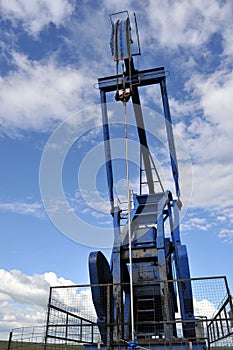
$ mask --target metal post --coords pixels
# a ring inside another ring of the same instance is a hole
[[[174,221],[172,229],[171,227],[172,234],[172,238],[174,246],[181,245],[180,232],[180,221],[179,208],[176,200],[174,200],[173,203]]]
[[[46,327],[45,337],[44,346],[44,350],[46,350],[47,346],[48,331],[49,327],[50,310],[51,301],[52,297],[52,287],[50,287],[49,299],[48,304],[47,318]]]
[[[147,180],[148,184],[148,189],[150,194],[154,194],[154,185],[150,159],[150,155],[148,146],[147,141],[145,127],[143,119],[142,111],[140,101],[138,90],[137,86],[134,85],[132,89],[133,89],[132,95],[132,99],[134,111],[137,127],[139,140],[141,145],[140,150],[142,153]]]
[[[224,280],[226,288],[229,301],[230,306],[230,310],[231,310],[233,316],[233,307],[232,298],[228,284],[226,276],[224,276]]]
[[[12,349],[11,348],[11,343],[13,334],[12,330],[9,335],[8,346],[8,350]]]
[[[66,320],[65,333],[65,349],[67,349],[67,345],[68,331],[68,325],[69,315],[67,312],[66,316]]]
[[[158,259],[159,277],[162,282],[160,282],[160,292],[163,297],[164,302],[163,307],[164,330],[165,338],[168,339],[172,337],[172,330],[170,322],[169,324],[170,319],[169,306],[169,296],[167,280],[166,259],[165,252],[164,237],[165,239],[164,226],[164,209],[169,200],[168,196],[168,192],[166,192],[159,202],[158,205],[157,231],[157,241]]]
[[[110,140],[110,136],[108,120],[107,106],[106,99],[106,93],[102,90],[100,90],[101,105],[102,115],[103,127],[104,145],[105,153],[106,165],[107,179],[108,183],[109,195],[111,210],[112,215],[113,213],[114,209],[114,205],[113,184],[113,173],[112,168],[111,153]]]
[[[166,85],[165,78],[162,78],[160,82],[161,92],[164,110],[165,122],[169,147],[171,164],[174,181],[175,182],[176,194],[179,199],[180,196],[179,180],[178,167],[176,153],[175,147],[174,138],[172,127],[172,124],[168,99]]]
[[[107,323],[106,325],[107,331],[107,335],[106,348],[109,349],[110,349],[111,337],[111,330],[110,326],[111,322],[111,316],[110,311],[111,313],[111,307],[110,303],[111,303],[110,293],[111,291],[109,283],[107,286],[107,320],[106,318]]]
[[[80,327],[80,341],[82,341],[83,327],[83,321],[81,318]],[[92,337],[92,342],[93,340],[93,335]],[[92,329],[93,331],[93,327],[92,325]]]
[[[118,342],[122,337],[122,330],[123,308],[122,296],[121,283],[121,277],[122,273],[121,268],[121,254],[120,231],[120,210],[117,206],[114,210],[114,245],[112,253],[111,268],[113,272],[113,296],[114,310],[115,310],[114,314],[113,341]]]

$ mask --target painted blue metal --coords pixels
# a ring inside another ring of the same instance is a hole
[[[139,71],[134,71],[133,70],[131,79],[133,85],[136,84],[141,87],[144,86],[152,85],[160,83],[161,79],[163,79],[166,77],[166,73],[164,67],[159,67],[157,68],[150,69]],[[100,78],[98,80],[98,86],[101,92],[102,91],[108,92],[115,91],[116,91],[118,84],[119,89],[122,89],[123,85],[122,83],[123,77],[122,73],[117,76],[112,76]],[[125,87],[128,88],[130,87],[130,81],[129,76],[125,75]]]
[[[106,93],[129,87],[137,126],[139,143],[145,170],[148,187],[148,192],[133,195],[133,207],[130,214],[130,223],[132,235],[131,247],[134,309],[136,340],[144,339],[144,343],[156,338],[171,340],[177,337],[177,330],[174,323],[175,314],[178,310],[177,303],[179,299],[184,337],[195,339],[195,321],[188,259],[186,247],[181,243],[179,224],[180,193],[178,167],[170,112],[167,93],[165,71],[163,67],[141,71],[136,70],[127,47],[130,36],[128,32],[130,25],[127,17],[127,21],[118,21],[114,24],[112,44],[115,60],[124,60],[125,72],[121,75],[102,78],[98,79],[101,99],[107,177],[114,230],[114,242],[112,252],[110,268],[113,283],[111,308],[110,312],[113,323],[110,344],[118,344],[122,339],[130,341],[130,319],[129,260],[128,222],[123,228],[121,226],[123,219],[119,206],[114,207],[113,172],[111,158],[111,138],[108,121]],[[153,84],[160,84],[166,130],[170,156],[171,166],[176,192],[177,200],[173,200],[171,192],[155,192],[152,171],[151,157],[145,129],[138,88]],[[165,224],[168,219],[170,223],[170,238],[165,231]],[[173,282],[168,282],[176,278],[178,279],[177,285],[179,296],[177,301],[176,289]],[[98,298],[95,302],[95,296],[100,294],[102,290],[96,291],[93,300],[98,310]],[[93,267],[89,272],[94,273],[94,281],[98,274],[97,269]],[[137,347],[137,341],[128,343],[131,349]],[[109,269],[106,267],[106,275],[103,279],[109,280]],[[155,340],[151,348],[156,349],[160,347]],[[143,317],[144,313],[150,322],[145,325]],[[100,314],[105,312],[104,306],[100,307]],[[102,267],[107,265],[102,258]],[[175,261],[175,276],[172,266]],[[101,273],[105,274],[103,267]]]
[[[112,164],[111,155],[110,136],[108,119],[107,106],[106,99],[106,95],[105,91],[101,90],[100,93],[101,100],[102,118],[103,128],[104,146],[105,152],[106,166],[107,180],[108,182],[109,196],[111,212],[112,214],[114,211],[114,205],[113,184],[113,175]]]
[[[179,180],[178,167],[176,153],[174,139],[172,126],[172,122],[171,118],[169,105],[165,78],[162,78],[160,82],[162,99],[163,103],[165,120],[166,129],[169,148],[170,154],[170,158],[172,171],[175,184],[177,198],[178,197],[179,199],[180,195]]]
[[[132,350],[138,348],[138,342],[136,341],[130,341],[128,344],[128,350]]]
[[[89,272],[91,284],[92,297],[98,319],[97,318],[97,323],[104,343],[107,343],[107,339],[108,333],[105,325],[107,321],[112,322],[113,317],[112,313],[109,313],[107,307],[107,303],[103,303],[104,299],[106,302],[108,295],[107,297],[108,292],[112,297],[112,285],[113,279],[112,274],[110,270],[109,264],[107,260],[100,250],[96,252],[91,252],[89,258]],[[103,284],[110,284],[109,289]]]
[[[141,146],[142,158],[143,158],[146,175],[148,186],[149,193],[152,194],[154,193],[154,185],[152,171],[152,167],[150,157],[150,152],[148,147],[145,128],[143,118],[138,89],[136,85],[133,85],[132,90],[132,100],[134,111],[136,122],[139,140]]]

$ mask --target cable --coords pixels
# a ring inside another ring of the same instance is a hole
[[[118,35],[119,33],[120,39],[120,47],[122,44],[122,22],[118,20],[116,23],[115,32],[115,54],[116,66],[117,86],[115,98],[118,102],[119,100],[123,103],[124,109],[124,119],[125,141],[125,147],[126,169],[127,192],[128,202],[128,208],[127,212],[128,226],[129,248],[129,263],[130,269],[129,273],[130,277],[130,301],[131,323],[131,341],[129,347],[134,348],[135,346],[135,338],[134,315],[133,290],[133,285],[132,262],[132,243],[131,222],[130,218],[131,214],[131,196],[129,174],[129,159],[128,133],[127,118],[126,103],[129,101],[132,91],[131,52],[130,31],[129,16],[125,22],[125,29],[127,45],[127,54],[129,62],[129,68],[130,92],[126,91],[124,71],[124,63],[122,63],[122,89],[123,93],[119,94],[118,77],[118,68],[119,60],[123,59],[123,57],[119,58],[118,55],[119,51],[118,44]],[[120,25],[120,32],[118,32],[119,23]]]

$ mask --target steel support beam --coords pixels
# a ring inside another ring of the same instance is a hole
[[[106,99],[106,95],[105,91],[101,90],[100,93],[101,101],[102,117],[103,127],[104,145],[106,164],[106,168],[107,178],[109,193],[109,197],[112,215],[113,215],[114,209],[114,205],[113,184],[113,176],[112,163],[111,154],[110,137],[107,108]]]
[[[136,71],[132,74],[132,84],[138,86],[144,86],[161,83],[160,82],[162,78],[163,79],[166,77],[164,67],[158,67],[160,68],[156,68],[147,70],[139,71],[134,70]],[[102,91],[109,92],[118,90],[117,89],[117,87],[122,90],[123,86],[123,80],[124,78],[125,88],[129,88],[130,86],[130,80],[129,76],[118,75],[118,78],[115,74],[115,76],[111,76],[98,79],[98,88]]]

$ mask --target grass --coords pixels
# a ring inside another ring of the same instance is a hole
[[[11,350],[17,350],[22,349],[31,350],[29,349],[36,350],[43,350],[44,348],[44,343],[22,342],[16,342],[12,341],[11,344]],[[83,350],[84,347],[82,345],[74,344],[70,345],[60,344],[47,344],[46,349],[49,350],[64,349],[69,350],[73,350],[75,347],[75,350]],[[8,348],[8,341],[1,341],[0,339],[0,350],[7,350]]]
[[[32,349],[33,350],[44,350],[44,345],[43,343],[23,342],[12,342],[11,346],[11,350],[15,350],[24,349],[28,350]],[[84,346],[76,344],[69,345],[61,344],[47,344],[46,349],[49,350],[54,350],[58,349],[59,350],[63,349],[68,350],[83,350]],[[222,346],[217,347],[212,347],[209,349],[214,350],[233,350],[232,346]],[[0,350],[8,350],[8,341],[1,341],[0,339]]]

